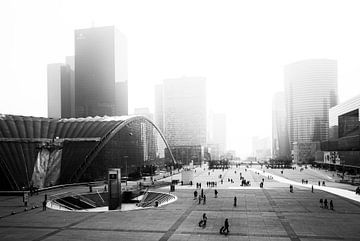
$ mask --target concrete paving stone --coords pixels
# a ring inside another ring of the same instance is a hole
[[[44,239],[44,241],[58,241],[65,240],[69,241],[74,240],[83,240],[94,241],[105,240],[110,241],[115,240],[113,241],[123,240],[132,241],[145,240],[150,241],[154,240],[159,240],[162,235],[161,233],[148,233],[140,232],[142,233],[134,232],[127,232],[105,231],[91,231],[85,230],[87,231],[71,230],[65,230]]]
[[[33,240],[43,236],[54,231],[56,229],[40,229],[24,228],[18,229],[20,228],[0,228],[0,240],[3,241],[25,240]]]
[[[47,209],[46,213],[38,209],[0,218],[0,233],[11,236],[0,236],[0,241],[5,237],[11,240],[161,240],[194,240],[257,240],[286,241],[291,240],[290,236],[298,236],[298,240],[358,240],[360,236],[360,203],[320,190],[316,190],[312,194],[310,189],[305,187],[295,187],[294,193],[290,193],[288,184],[267,179],[251,170],[246,172],[243,167],[235,169],[222,171],[217,169],[209,176],[207,171],[202,171],[198,168],[194,183],[201,182],[207,197],[207,204],[197,205],[192,196],[196,186],[176,186],[176,190],[173,194],[179,197],[177,201],[163,207],[136,211],[95,213],[64,212]],[[301,183],[301,177],[315,183],[319,179],[329,180],[328,186],[341,187],[343,184],[333,182],[323,174],[313,170],[299,171],[285,170],[284,176]],[[22,211],[22,197],[0,197],[0,215],[7,214],[12,210]],[[214,199],[214,188],[206,188],[206,181],[219,181],[218,174],[225,175],[224,185],[218,184],[219,197]],[[326,198],[334,201],[335,211],[319,208],[319,198]],[[231,232],[228,236],[220,235],[219,230],[224,222],[225,218],[229,218]],[[66,191],[83,193],[88,191],[88,187],[73,187],[69,189],[50,191],[49,195]],[[252,183],[249,188],[240,187],[239,172]],[[207,213],[208,221],[206,228],[201,228],[197,225],[203,213]],[[31,198],[31,202],[40,205],[43,199],[43,194]],[[265,181],[264,189],[258,188],[263,177]],[[237,206],[233,207],[233,196],[237,196]],[[169,186],[158,191],[169,192]],[[236,183],[227,182],[227,178],[232,178]],[[280,170],[270,170],[275,174],[280,174]],[[343,186],[349,190],[353,187]]]

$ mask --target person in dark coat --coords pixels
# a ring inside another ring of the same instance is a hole
[[[224,228],[223,232],[225,233],[226,230],[226,234],[229,233],[229,223],[227,218],[226,217],[224,224]]]

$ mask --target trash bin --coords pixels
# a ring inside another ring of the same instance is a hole
[[[175,185],[173,184],[171,185],[170,186],[170,191],[173,192],[175,191]]]

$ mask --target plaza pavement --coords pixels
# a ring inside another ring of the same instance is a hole
[[[316,188],[313,194],[308,186],[294,185],[294,193],[289,193],[289,183],[277,181],[262,175],[260,166],[254,166],[250,169],[243,166],[223,171],[221,170],[209,171],[197,167],[194,183],[201,182],[207,199],[206,204],[200,203],[192,198],[196,185],[190,186],[177,185],[174,194],[178,197],[177,201],[159,208],[121,212],[86,213],[66,212],[48,209],[43,212],[40,207],[25,212],[22,201],[22,197],[0,197],[0,240],[176,240],[272,240],[276,241],[295,240],[302,240],[307,241],[314,240],[360,240],[360,203]],[[303,178],[315,183],[321,178],[326,178],[322,174],[312,170],[301,171],[295,170],[285,170],[282,177],[279,169],[265,169],[270,174],[298,182]],[[65,189],[49,191],[48,195],[66,191],[82,193],[88,192],[88,188],[79,186]],[[319,198],[333,200],[335,211],[319,208]],[[225,218],[229,218],[230,228],[230,234],[226,236],[219,234],[219,229],[223,225]],[[343,188],[349,191],[356,188],[327,180],[326,187]],[[31,197],[29,206],[40,205],[44,197],[44,193]],[[217,181],[218,198],[214,197],[214,188],[206,188],[206,181]],[[208,219],[206,227],[202,228],[197,225],[203,213],[207,214]],[[243,177],[251,182],[251,187],[241,187],[239,176],[240,171]],[[163,187],[157,191],[168,192],[170,187]],[[224,175],[224,183],[220,184],[219,174]],[[233,197],[237,196],[237,207],[233,206]],[[258,186],[264,177],[264,189]],[[175,175],[170,179],[179,179],[179,175]],[[228,179],[233,179],[234,183],[228,182]],[[12,210],[17,214],[11,215]]]

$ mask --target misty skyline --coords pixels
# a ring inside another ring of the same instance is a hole
[[[207,79],[208,91],[208,108],[214,112],[227,113],[227,149],[235,149],[239,155],[244,157],[251,154],[251,141],[253,136],[271,136],[271,100],[275,92],[284,90],[284,66],[301,60],[322,58],[338,60],[338,85],[339,103],[358,95],[360,87],[360,36],[356,30],[360,21],[358,13],[360,6],[356,1],[347,1],[346,4],[340,1],[256,1],[246,2],[228,1],[224,2],[216,1],[139,1],[133,2],[113,1],[63,1],[2,1],[0,5],[0,15],[3,38],[0,48],[1,80],[0,113],[39,116],[47,116],[47,95],[46,72],[47,63],[63,63],[66,56],[74,55],[74,29],[114,25],[126,36],[128,43],[129,112],[133,113],[134,108],[147,107],[154,113],[154,86],[165,79],[186,76],[202,76]]]

